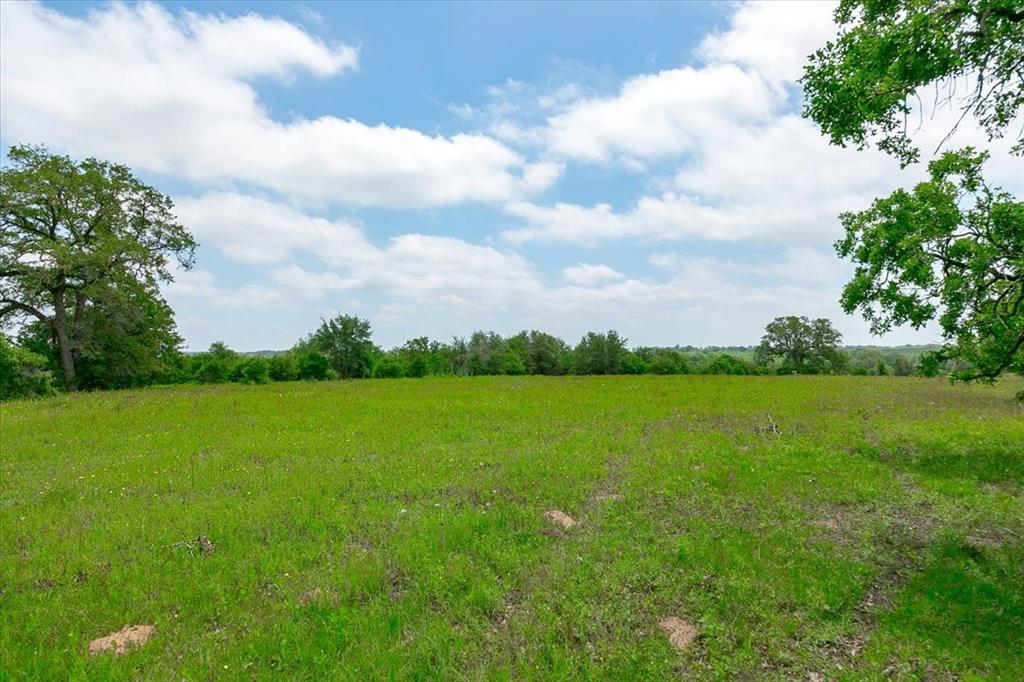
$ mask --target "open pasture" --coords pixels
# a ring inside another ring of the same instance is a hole
[[[1024,679],[1024,411],[1012,398],[1021,382],[1005,381],[996,387],[954,386],[940,380],[881,377],[662,377],[657,376],[392,380],[164,388],[67,396],[1,405],[0,677],[11,679],[710,679]],[[129,625],[154,625],[150,640],[122,655],[89,652],[90,642]]]

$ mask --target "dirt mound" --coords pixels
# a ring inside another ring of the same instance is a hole
[[[156,634],[156,629],[154,625],[143,624],[139,625],[126,626],[120,630],[99,638],[92,640],[89,645],[89,654],[96,655],[108,651],[112,651],[117,655],[125,655],[130,649],[140,647]]]
[[[575,520],[567,514],[557,509],[553,509],[545,511],[545,517],[549,520],[561,526],[563,529],[568,530],[577,524]]]
[[[659,628],[668,636],[670,644],[677,650],[683,650],[690,646],[696,638],[698,633],[695,625],[683,619],[676,617],[670,617],[664,619],[659,622]]]

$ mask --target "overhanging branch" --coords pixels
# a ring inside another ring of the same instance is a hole
[[[10,299],[0,299],[0,304],[4,304],[0,311],[0,318],[4,317],[10,313],[16,311],[21,311],[32,315],[43,321],[50,319],[43,313],[33,306],[17,301]]]

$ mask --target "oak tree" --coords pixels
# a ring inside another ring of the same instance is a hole
[[[66,389],[74,391],[83,351],[96,345],[91,333],[117,322],[117,316],[94,314],[94,309],[102,310],[112,298],[119,303],[129,291],[160,302],[158,284],[171,280],[171,260],[186,269],[192,266],[196,244],[189,232],[175,220],[171,199],[137,179],[127,167],[91,158],[79,162],[37,146],[15,146],[8,151],[8,161],[0,171],[0,324],[9,325],[18,320],[37,320],[52,332]]]

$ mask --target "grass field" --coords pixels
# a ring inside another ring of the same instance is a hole
[[[0,572],[2,678],[15,679],[666,679],[1024,679],[1024,411],[1012,398],[1019,381],[990,388],[953,386],[938,380],[862,377],[718,377],[436,379],[167,388],[85,395],[3,405]],[[89,641],[131,624],[155,624],[155,637],[124,656],[88,654]],[[673,616],[694,625],[698,636],[684,649],[674,649],[658,623]],[[567,531],[544,516],[556,508],[579,522]],[[199,535],[211,539],[212,553],[198,546]]]

